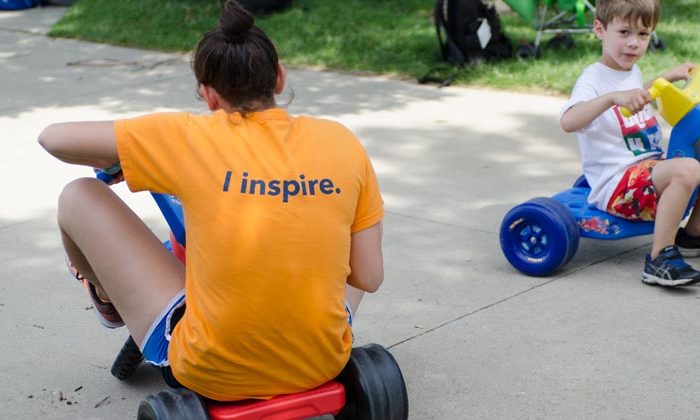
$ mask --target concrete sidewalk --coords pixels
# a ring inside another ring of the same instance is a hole
[[[407,382],[412,419],[691,419],[700,416],[698,313],[698,287],[673,290],[644,286],[639,279],[643,258],[650,245],[650,236],[613,242],[583,241],[573,261],[553,277],[531,279],[516,272],[503,257],[497,240],[501,219],[512,206],[536,196],[549,196],[569,186],[581,171],[575,137],[561,134],[557,114],[565,99],[454,87],[442,89],[383,78],[356,77],[337,73],[291,70],[287,87],[295,93],[289,111],[337,119],[351,128],[362,140],[374,162],[386,202],[385,239],[386,282],[379,292],[365,299],[355,325],[357,344],[376,342],[388,347],[398,360]],[[67,275],[55,222],[56,198],[63,185],[75,177],[89,175],[90,169],[65,165],[46,155],[35,141],[44,126],[62,120],[119,118],[159,110],[204,111],[194,95],[195,84],[185,56],[44,37],[43,33],[66,9],[42,8],[0,15],[0,213],[0,418],[101,419],[134,418],[138,404],[147,394],[165,387],[156,371],[143,366],[131,380],[119,383],[108,371],[127,333],[101,329],[81,288]],[[167,229],[149,195],[129,193],[122,184],[115,188],[163,238]]]

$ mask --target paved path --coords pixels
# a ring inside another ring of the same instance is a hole
[[[642,259],[650,243],[649,236],[615,242],[584,241],[572,263],[551,278],[529,278],[515,272],[502,257],[497,232],[506,210],[532,197],[550,195],[569,186],[580,172],[575,138],[560,133],[557,116],[564,99],[467,88],[438,89],[390,79],[357,77],[337,73],[291,70],[288,85],[295,92],[290,111],[340,119],[360,136],[374,161],[386,202],[385,239],[386,281],[379,293],[366,298],[354,328],[358,344],[376,342],[390,348],[405,373],[413,419],[697,419],[700,408],[698,317],[698,288],[672,290],[643,286],[639,279]],[[45,125],[61,120],[118,118],[158,110],[202,111],[186,57],[47,37],[41,34],[64,12],[60,7],[0,14],[0,203],[0,418],[115,419],[132,418],[142,397],[165,386],[152,369],[141,368],[132,380],[122,383],[109,376],[109,367],[127,332],[101,329],[81,289],[67,276],[55,223],[56,197],[62,185],[90,170],[61,164],[42,152],[35,139]],[[163,236],[166,229],[148,195],[130,194],[121,185],[118,192]]]

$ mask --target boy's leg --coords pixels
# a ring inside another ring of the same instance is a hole
[[[700,237],[700,200],[696,199],[689,217],[685,228],[688,234],[695,237]]]
[[[184,288],[184,267],[174,256],[169,253],[158,239],[141,220],[107,185],[96,179],[83,178],[72,182],[65,187],[59,198],[58,221],[66,251],[72,263],[86,279],[104,290],[123,319],[136,343],[140,343],[156,318],[175,295]]]
[[[675,243],[678,247],[683,257],[696,257],[700,256],[700,200],[696,199],[687,222],[684,228],[680,228],[676,234]]]
[[[700,273],[684,261],[679,249],[675,244],[675,239],[679,224],[691,197],[694,189],[700,182],[700,164],[695,159],[683,158],[676,158],[668,160],[660,161],[656,163],[651,174],[651,179],[657,198],[653,241],[651,254],[647,256],[641,277],[644,283],[666,286],[684,286],[700,282]]]
[[[662,249],[669,245],[673,245],[678,227],[694,190],[700,183],[700,163],[692,158],[675,158],[661,161],[654,166],[652,173],[652,179],[658,198],[651,257],[655,258]]]

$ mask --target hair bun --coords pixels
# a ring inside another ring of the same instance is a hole
[[[235,0],[227,0],[222,11],[219,22],[219,26],[225,37],[234,39],[238,38],[249,30],[254,24],[254,16],[244,8]]]

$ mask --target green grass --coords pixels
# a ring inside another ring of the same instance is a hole
[[[216,24],[219,8],[217,1],[189,0],[80,0],[75,2],[62,18],[50,31],[49,36],[74,38],[125,46],[130,46],[169,51],[188,51],[194,46],[203,32]]]
[[[415,79],[440,63],[432,16],[434,0],[296,0],[293,7],[285,12],[259,18],[257,22],[275,42],[283,62],[292,67],[318,67],[327,69],[376,73]],[[219,0],[78,0],[50,32],[51,36],[76,38],[119,45],[169,51],[190,51],[203,32],[217,24]],[[471,66],[459,74],[454,84],[489,87],[519,91],[568,93],[583,67],[597,60],[599,53],[599,42],[590,34],[574,35],[575,46],[567,50],[543,49],[543,57],[538,60],[526,61],[511,59]],[[696,28],[700,13],[696,0],[664,0],[662,19],[656,31],[669,47],[663,52],[649,52],[640,64],[645,75],[652,77],[677,64],[688,61],[700,63],[700,32]],[[534,39],[534,31],[529,23],[513,13],[504,13],[501,17],[506,32],[514,44]],[[438,73],[446,77],[452,69],[444,69]]]

